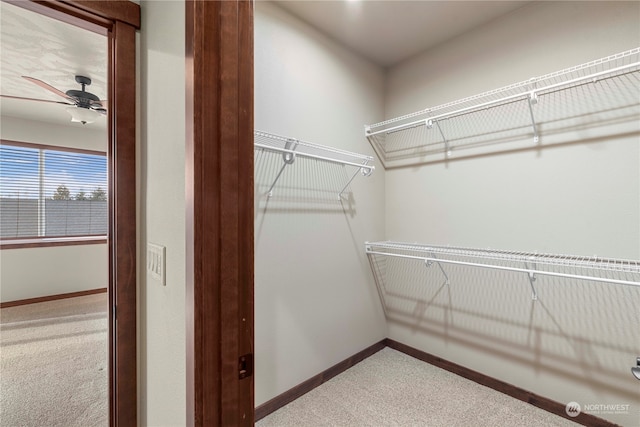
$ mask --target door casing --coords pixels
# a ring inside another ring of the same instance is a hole
[[[186,218],[187,262],[186,304],[187,322],[187,426],[254,426],[254,386],[252,368],[254,319],[253,312],[254,245],[253,138],[253,2],[235,0],[223,1],[187,0],[186,5]]]

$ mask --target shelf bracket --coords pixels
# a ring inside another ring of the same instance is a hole
[[[632,367],[631,369],[632,373],[636,379],[640,380],[640,357],[637,357],[636,360],[636,367]]]
[[[431,257],[431,258],[436,259],[435,262],[438,266],[445,278],[445,283],[448,287],[450,285],[450,281],[448,276],[443,268],[441,264],[436,258],[434,254],[432,252]],[[434,261],[431,259],[426,259],[425,262],[426,267],[430,267],[432,266]]]
[[[535,92],[530,92],[528,99],[528,105],[531,119],[534,136],[533,140],[535,145],[539,143],[539,136],[533,110],[533,104],[537,104],[538,100],[537,95]]]
[[[449,143],[444,134],[440,126],[438,121],[436,121],[435,124],[443,140],[445,147],[445,157],[448,158],[451,154],[451,149],[449,145]],[[431,120],[427,120],[427,128],[432,129],[433,127],[433,121]]]
[[[295,160],[296,155],[293,151],[295,150],[298,145],[298,141],[290,138],[286,140],[285,149],[290,151],[282,153],[283,160],[284,162],[272,184],[267,192],[267,197],[271,197],[273,194],[273,189],[283,172],[287,165],[292,164]]]
[[[346,184],[339,193],[338,198],[340,200],[342,199],[342,195],[359,172],[364,176],[366,177],[371,175],[373,171],[373,166],[368,166],[365,161],[362,166],[356,170]]]
[[[534,261],[532,264],[532,268],[531,270],[525,261],[525,268],[530,271],[528,271],[527,274],[531,289],[532,293],[532,300],[538,300],[537,292],[534,283],[536,281],[536,277],[535,272],[531,271],[536,269],[536,265]]]

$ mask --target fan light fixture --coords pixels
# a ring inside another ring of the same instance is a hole
[[[73,89],[63,92],[43,81],[29,76],[21,76],[26,80],[64,99],[64,101],[58,101],[10,96],[0,95],[3,97],[24,99],[43,102],[59,104],[71,105],[65,109],[71,116],[73,122],[85,124],[95,122],[99,116],[106,116],[107,112],[106,105],[108,104],[106,100],[102,100],[92,93],[86,91],[86,86],[91,85],[91,80],[88,76],[76,75],[74,80],[81,85],[81,90],[77,90]]]
[[[66,108],[66,110],[72,117],[71,122],[79,122],[83,124],[91,123],[95,122],[97,118],[101,116],[100,113],[92,109],[75,106]]]

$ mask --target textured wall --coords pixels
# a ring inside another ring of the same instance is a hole
[[[141,100],[140,113],[141,129],[139,153],[140,253],[139,261],[140,279],[139,297],[140,347],[140,425],[157,426],[182,426],[186,423],[185,284],[185,159],[185,6],[183,1],[141,1],[142,29],[140,33],[140,80]],[[166,287],[146,273],[146,242],[166,246]]]
[[[610,414],[591,410],[596,415],[624,425],[636,425],[640,415],[640,383],[628,372],[640,352],[640,293],[638,288],[541,277],[536,281],[540,300],[532,303],[527,276],[461,267],[447,267],[452,285],[444,286],[439,270],[389,262],[389,277],[416,277],[415,281],[391,279],[386,290],[397,295],[387,297],[389,337],[563,403],[574,401],[583,404],[630,404],[629,410]],[[596,127],[565,133],[561,145],[543,148],[388,170],[386,176],[386,237],[391,240],[446,245],[640,259],[640,148],[637,120],[610,127],[604,137]],[[640,46],[639,4],[635,2],[544,2],[530,4],[486,26],[459,37],[389,70],[385,105],[387,118],[423,109]],[[559,108],[570,108],[573,100],[558,98]]]
[[[382,238],[384,233],[384,170],[379,167],[368,179],[357,175],[341,202],[337,197],[346,175],[344,168],[298,158],[283,174],[268,200],[265,194],[282,162],[281,155],[256,154],[255,287],[255,362],[256,405],[261,404],[385,337],[386,329],[380,303],[363,247],[364,240]],[[369,155],[374,154],[363,135],[363,124],[383,118],[383,74],[381,70],[354,55],[276,6],[260,1],[256,5],[255,34],[255,127],[260,130]]]

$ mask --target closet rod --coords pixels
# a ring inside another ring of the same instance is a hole
[[[638,282],[615,279],[601,278],[602,277],[580,275],[554,272],[540,270],[501,266],[479,263],[450,260],[426,256],[423,257],[417,256],[389,253],[370,250],[367,250],[367,254],[381,255],[395,257],[452,264],[494,269],[534,274],[586,280],[596,281],[615,284],[640,287],[640,283]]]
[[[372,165],[363,164],[366,160],[362,163],[358,163],[341,160],[318,155],[298,151],[284,148],[270,146],[258,143],[255,143],[254,146],[268,151],[283,153],[288,153],[293,155],[297,157],[302,157],[326,161],[331,163],[354,166],[363,170],[363,174],[369,175],[376,167]]]
[[[561,87],[575,85],[582,82],[590,80],[597,80],[599,77],[624,71],[640,67],[640,62],[633,63],[579,77],[566,81],[557,83],[516,94],[508,96],[502,98],[463,108],[454,111],[441,114],[422,119],[373,132],[369,129],[380,125],[377,124],[365,126],[365,134],[367,137],[385,133],[390,133],[397,131],[422,125],[427,125],[432,122],[490,107],[502,104],[511,101],[520,99],[525,100],[534,94],[555,89]],[[428,114],[431,110],[425,110],[421,113]],[[535,84],[535,79],[531,81]],[[384,123],[392,122],[391,120]]]

